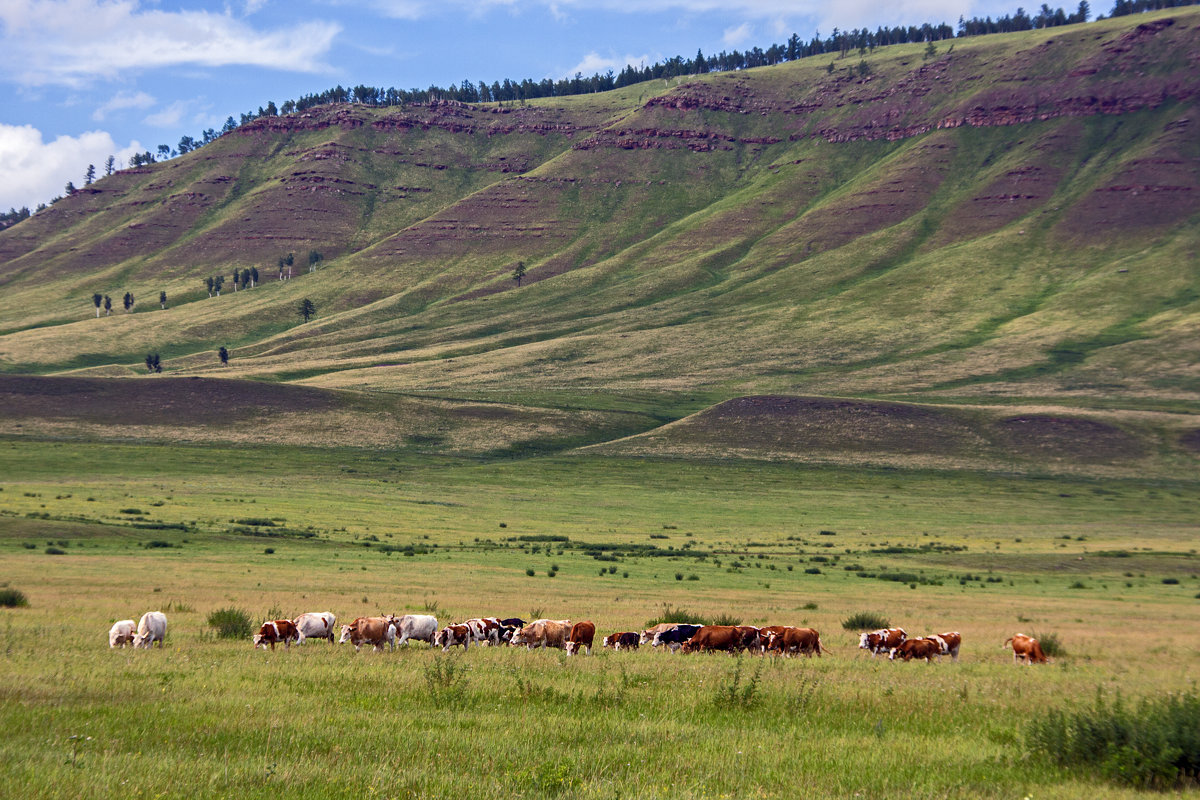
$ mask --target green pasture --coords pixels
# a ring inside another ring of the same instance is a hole
[[[0,443],[0,581],[27,594],[30,607],[3,610],[0,796],[81,797],[313,796],[620,797],[1122,797],[1137,794],[1084,774],[1063,772],[1026,753],[1024,729],[1032,714],[1091,702],[1095,695],[1137,697],[1193,686],[1200,668],[1200,562],[1196,553],[1199,490],[1192,481],[1107,480],[564,455],[522,460],[441,459],[403,452],[271,447],[168,446],[9,439]],[[704,616],[727,614],[749,623],[817,627],[830,654],[814,660],[601,652],[591,657],[480,648],[444,655],[420,645],[381,654],[318,642],[271,653],[215,637],[205,620],[213,609],[240,607],[257,619],[331,609],[343,622],[362,614],[433,611],[444,622],[480,615],[592,619],[600,635],[641,628],[668,606]],[[867,658],[839,622],[857,611],[876,611],[915,634],[959,629],[965,642],[959,663],[893,664]],[[151,652],[107,649],[111,621],[156,609],[170,618],[167,647]],[[1015,667],[1000,642],[1017,631],[1058,637],[1067,652],[1047,667]]]

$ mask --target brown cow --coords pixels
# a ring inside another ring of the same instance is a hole
[[[774,633],[768,634],[766,648],[772,650],[777,650],[784,655],[791,653],[802,653],[809,657],[815,654],[820,657],[822,651],[827,652],[820,641],[819,632],[810,628],[786,627],[781,633]]]
[[[384,644],[388,644],[393,650],[395,646],[396,626],[387,617],[361,617],[354,620],[351,624],[342,626],[342,634],[338,643],[350,641],[358,652],[364,643],[373,645],[375,650],[382,650]]]
[[[907,639],[890,652],[889,659],[894,661],[898,656],[906,662],[914,658],[922,659],[931,664],[934,657],[939,657],[942,653],[941,644],[933,638],[915,638]]]
[[[567,655],[575,655],[581,647],[586,648],[586,653],[590,656],[595,634],[595,625],[590,621],[582,621],[574,624],[571,628],[566,645]]]
[[[549,647],[564,649],[571,630],[571,622],[567,620],[557,620],[541,619],[533,622],[513,634],[510,642],[513,646],[524,644],[529,649]]]
[[[722,650],[734,653],[741,649],[743,640],[743,633],[736,626],[704,626],[694,634],[690,640],[682,645],[681,652],[685,653],[698,652],[710,652],[716,650]]]
[[[754,626],[746,626],[736,626],[741,637],[739,649],[744,650],[758,649],[761,643],[760,629]]]
[[[867,650],[871,653],[872,658],[883,652],[889,651],[898,646],[907,638],[906,632],[901,627],[881,629],[861,634],[859,648]]]
[[[615,651],[619,651],[623,649],[630,649],[635,650],[639,649],[640,637],[637,632],[618,632],[605,637],[603,640],[603,647],[607,648],[611,648]]]
[[[1020,632],[1005,640],[1003,647],[1007,647],[1011,641],[1014,657],[1014,664],[1024,659],[1029,666],[1035,663],[1048,663],[1048,660],[1044,654],[1038,640]]]
[[[285,648],[290,648],[290,642],[295,639],[298,643],[302,641],[302,637],[294,622],[285,619],[263,622],[259,632],[252,637],[256,649],[261,646],[265,649],[268,643],[273,651],[276,643],[281,642],[285,644]]]

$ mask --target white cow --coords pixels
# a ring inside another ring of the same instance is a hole
[[[331,643],[335,641],[336,617],[332,612],[325,612],[310,612],[304,613],[292,621],[299,633],[299,643],[303,642],[305,638],[321,638],[328,639]]]
[[[133,647],[137,648],[141,647],[150,648],[156,640],[162,648],[167,628],[167,618],[162,612],[154,611],[143,614],[138,623],[137,632],[133,639]]]
[[[118,646],[122,647],[133,642],[138,623],[131,619],[117,621],[110,629],[109,634],[109,644],[110,648],[114,648]]]
[[[398,632],[397,646],[402,645],[410,639],[425,641],[434,647],[434,640],[438,630],[438,625],[436,617],[429,615],[404,615],[400,617],[390,617]]]

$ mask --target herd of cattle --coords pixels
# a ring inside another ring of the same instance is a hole
[[[392,649],[414,639],[446,651],[455,646],[519,646],[562,649],[572,656],[582,649],[590,656],[597,628],[591,621],[540,619],[529,623],[517,618],[474,618],[439,628],[437,619],[430,615],[360,617],[340,629],[339,643],[351,642],[357,652],[365,643],[380,651],[386,646]],[[663,623],[645,630],[613,633],[602,640],[602,646],[616,651],[635,650],[646,644],[684,653],[716,652],[819,656],[828,652],[815,629],[776,625],[767,627]],[[875,657],[884,654],[891,660],[924,660],[928,663],[947,655],[957,662],[962,638],[957,631],[909,639],[903,628],[888,628],[860,634],[859,647]],[[303,642],[306,638],[324,638],[334,643],[337,620],[332,612],[311,612],[295,618],[265,621],[253,638],[255,648]],[[162,648],[167,626],[166,615],[159,611],[145,613],[136,625],[132,619],[117,621],[109,631],[109,647],[151,647],[156,640]],[[1003,648],[1011,646],[1015,663],[1048,663],[1037,639],[1018,633],[1004,641]]]

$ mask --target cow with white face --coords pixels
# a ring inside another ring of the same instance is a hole
[[[498,646],[501,640],[501,633],[503,626],[498,618],[492,617],[485,618],[471,618],[462,623],[469,629],[472,641],[485,645]]]
[[[265,649],[269,645],[271,650],[275,650],[275,644],[282,642],[286,648],[290,648],[290,643],[294,641],[301,644],[304,638],[292,620],[283,619],[281,620],[271,620],[263,623],[258,633],[254,635],[253,640],[255,648],[261,647]]]
[[[109,644],[110,648],[120,647],[124,648],[126,644],[132,644],[136,633],[136,628],[137,624],[131,618],[114,623],[109,632]]]
[[[882,653],[887,653],[900,645],[907,637],[905,630],[899,627],[882,629],[860,634],[859,649],[864,649],[871,653],[872,658]]]
[[[470,628],[464,624],[459,625],[448,625],[437,633],[434,642],[436,646],[441,646],[444,653],[454,646],[462,646],[465,652],[473,638]]]
[[[432,648],[438,629],[436,617],[429,615],[404,615],[399,617],[389,616],[388,618],[395,626],[398,633],[397,646],[402,645],[411,640],[416,640],[428,642]]]
[[[310,612],[304,613],[292,621],[300,635],[298,643],[302,643],[306,638],[319,638],[326,639],[331,643],[335,642],[336,616],[331,612]]]
[[[161,612],[155,611],[146,613],[139,619],[137,631],[132,641],[133,648],[149,648],[157,641],[161,649],[164,645],[165,636],[167,629],[167,617]]]

